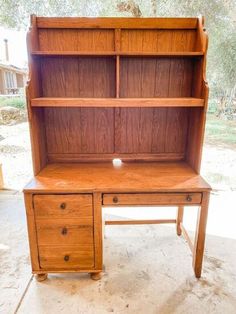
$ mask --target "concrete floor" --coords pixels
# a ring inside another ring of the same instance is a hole
[[[182,237],[177,237],[174,226],[155,225],[139,226],[107,226],[105,235],[104,248],[104,257],[105,271],[102,279],[96,282],[91,280],[87,274],[58,274],[50,275],[47,281],[40,283],[36,282],[31,275],[24,207],[21,194],[4,193],[0,195],[0,289],[0,314],[17,313],[49,314],[60,313],[146,313],[182,313],[209,313],[230,314],[236,313],[236,247],[235,210],[232,206],[235,192],[227,194],[213,194],[211,199],[203,277],[199,280],[195,279],[191,265],[191,255],[188,247]],[[186,222],[189,229],[194,227],[195,209],[186,210]],[[118,216],[134,216],[134,209],[124,210],[110,209],[109,213]],[[154,209],[143,210],[144,216],[148,219]],[[158,218],[165,214],[166,209],[160,209]],[[173,214],[173,210],[168,213]]]

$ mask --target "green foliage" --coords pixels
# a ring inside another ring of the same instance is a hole
[[[221,120],[210,114],[208,114],[208,116],[206,126],[206,137],[208,142],[214,144],[220,144],[225,143],[225,144],[230,146],[231,147],[236,145],[236,126],[235,121],[229,121],[225,120],[225,121]]]
[[[24,109],[26,106],[25,98],[23,97],[1,97],[0,100],[0,105],[1,107],[5,106],[9,106],[14,107],[21,109]]]
[[[215,98],[210,98],[208,104],[208,112],[210,113],[214,113],[214,115],[217,111],[217,104],[218,106],[217,99]]]
[[[77,1],[73,0],[37,0],[33,1],[27,0],[0,0],[0,25],[20,29],[26,29],[29,24],[29,17],[31,14],[35,14],[39,16],[101,16],[102,7],[108,6],[108,1],[94,0],[90,1],[84,0]]]

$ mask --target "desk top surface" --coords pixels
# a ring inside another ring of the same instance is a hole
[[[115,165],[111,162],[103,163],[62,163],[48,164],[37,176],[33,178],[25,188],[23,192],[30,193],[73,193],[98,192],[132,192],[196,192],[210,190],[211,188],[205,180],[199,175],[185,162],[126,162],[119,165]]]

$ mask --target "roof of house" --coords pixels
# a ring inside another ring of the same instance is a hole
[[[0,69],[3,69],[8,71],[12,71],[18,74],[25,74],[25,75],[27,74],[27,70],[25,69],[20,68],[10,64],[5,64],[0,62]]]

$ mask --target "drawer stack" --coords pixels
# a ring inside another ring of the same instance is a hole
[[[60,270],[67,269],[94,269],[94,237],[93,214],[92,194],[75,194],[73,195],[34,195],[33,201],[34,205],[35,218],[38,246],[40,268],[47,270],[60,269]]]

